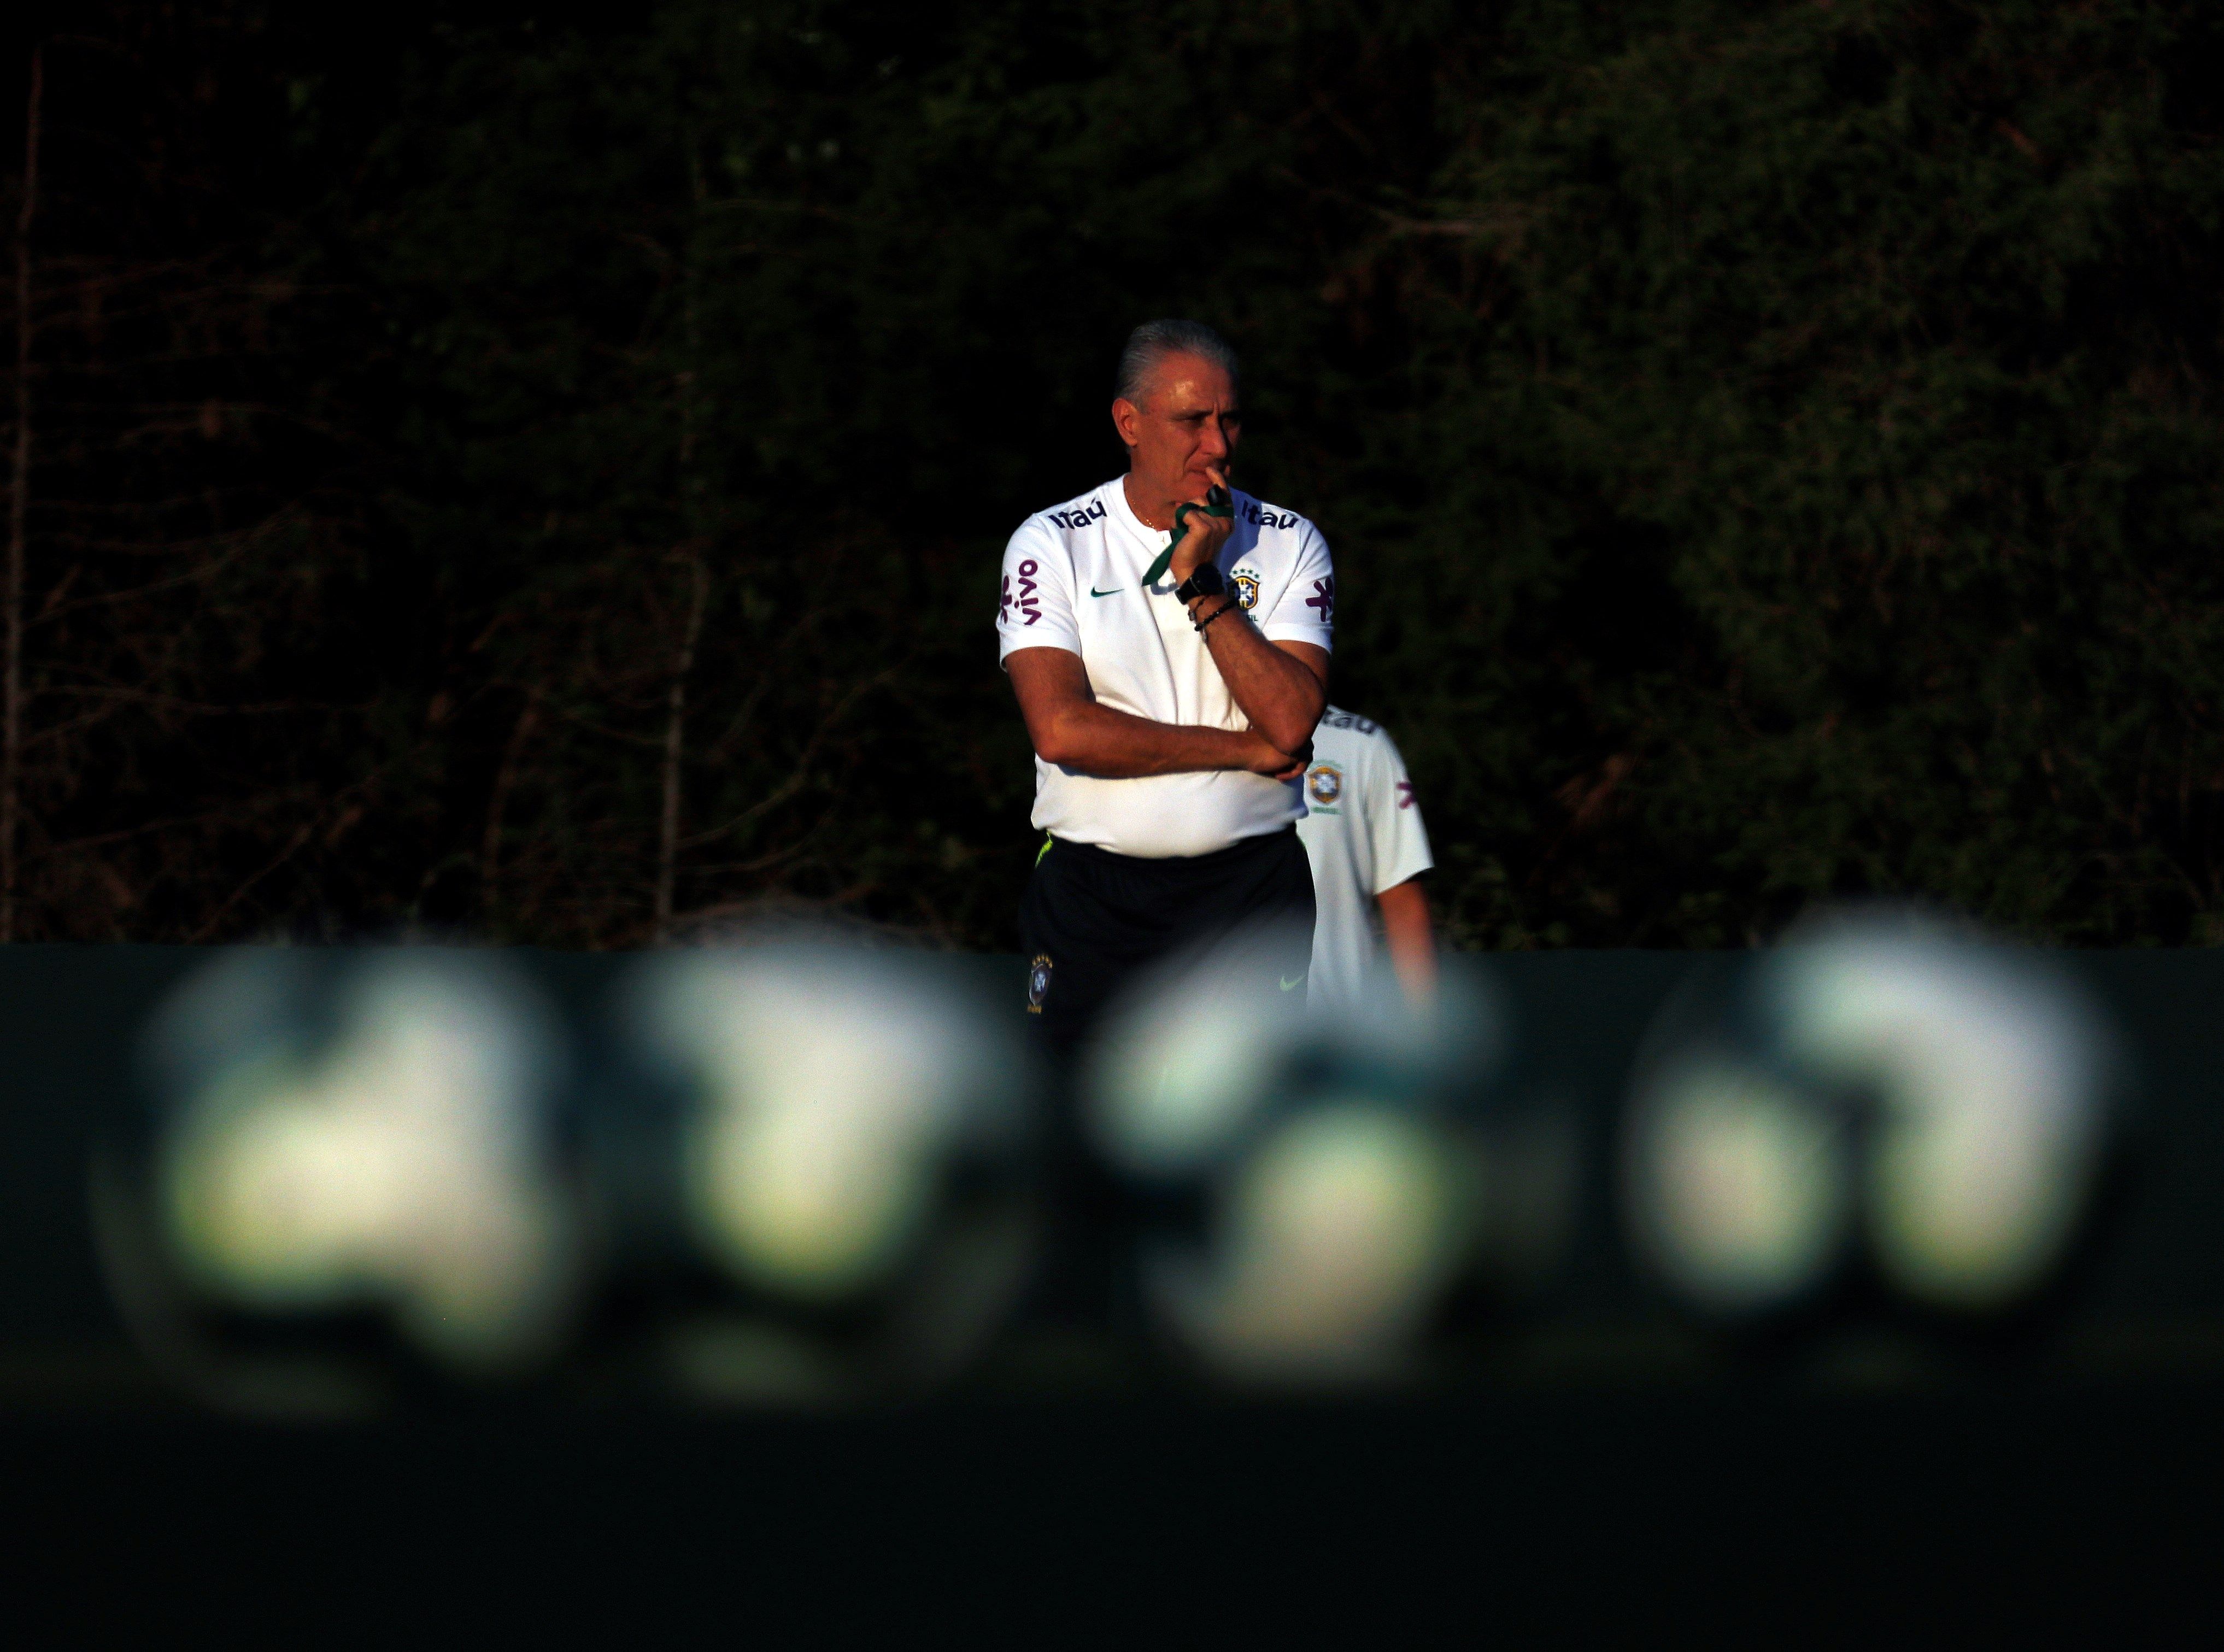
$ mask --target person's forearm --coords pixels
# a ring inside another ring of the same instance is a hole
[[[1267,640],[1240,608],[1210,624],[1204,634],[1210,656],[1235,702],[1260,736],[1278,749],[1296,753],[1310,740],[1327,703],[1325,684],[1308,665]],[[1198,617],[1212,614],[1216,604],[1214,598],[1194,604]]]
[[[1093,703],[1065,707],[1036,738],[1037,753],[1045,761],[1097,778],[1120,779],[1171,773],[1250,769],[1260,753],[1254,735],[1197,726],[1162,723]]]
[[[1407,996],[1417,1002],[1425,1002],[1433,995],[1437,974],[1437,961],[1425,895],[1418,884],[1410,880],[1381,892],[1377,900],[1383,922],[1385,945],[1393,970]]]

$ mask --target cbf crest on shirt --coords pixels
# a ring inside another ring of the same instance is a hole
[[[1057,647],[1078,654],[1097,702],[1156,722],[1242,730],[1248,726],[1166,578],[1147,589],[1140,581],[1168,537],[1144,525],[1128,505],[1123,481],[1115,479],[1077,499],[1030,517],[1012,537],[1004,557],[997,621],[1001,659],[1026,647]],[[1099,779],[1038,761],[1035,825],[1056,835],[1148,859],[1208,853],[1244,838],[1279,829],[1305,813],[1300,785],[1247,773],[1220,772]],[[1267,639],[1332,647],[1336,577],[1326,542],[1301,515],[1235,490],[1233,528],[1216,560],[1233,593]]]

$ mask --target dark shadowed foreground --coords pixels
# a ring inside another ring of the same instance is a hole
[[[2211,1091],[2221,972],[2210,955],[2088,955],[2075,969],[2121,1026],[2144,1084],[2136,1176],[2068,1289],[2007,1341],[1969,1341],[1851,1301],[1777,1343],[1727,1340],[1641,1283],[1612,1214],[1609,1138],[1646,1023],[1665,1002],[1733,959],[1565,952],[1501,966],[1530,1066],[1582,1120],[1581,1222],[1573,1248],[1536,1299],[1488,1321],[1418,1389],[1338,1394],[1222,1388],[1185,1372],[1012,1334],[954,1384],[925,1401],[799,1410],[675,1390],[636,1361],[578,1349],[537,1380],[453,1384],[352,1419],[285,1420],[214,1413],[157,1368],[162,1348],[132,1341],[104,1285],[85,1177],[89,1151],[128,1094],[148,1012],[218,955],[177,948],[19,948],[0,969],[0,1050],[13,1079],[0,1108],[0,1451],[11,1599],[57,1598],[77,1623],[220,1605],[231,1619],[304,1618],[426,1592],[629,1627],[713,1609],[808,1640],[834,1624],[949,1614],[1039,1622],[1061,1643],[1132,1643],[1129,1617],[1197,1621],[1363,1601],[1373,1622],[1555,1630],[1664,1617],[1799,1624],[1823,1643],[1871,1617],[1926,1625],[2093,1614],[2115,1630],[2158,1618],[2214,1554],[2224,1359],[2224,1246],[2217,1243],[2224,1134]],[[638,961],[509,954],[580,1019]],[[288,968],[329,953],[288,948],[259,955]],[[993,966],[1015,988],[1019,960]]]

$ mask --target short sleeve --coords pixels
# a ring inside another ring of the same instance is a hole
[[[1310,522],[1305,524],[1303,539],[1292,573],[1273,611],[1260,622],[1262,634],[1271,640],[1292,640],[1314,644],[1324,650],[1332,650],[1332,624],[1336,591],[1333,565],[1325,540]]]
[[[1387,732],[1378,732],[1376,749],[1368,779],[1367,821],[1375,872],[1374,893],[1377,895],[1433,867],[1433,861],[1420,809],[1401,755]]]
[[[1004,555],[997,621],[1000,662],[1014,651],[1034,646],[1053,646],[1078,654],[1083,651],[1072,608],[1071,558],[1056,532],[1040,517],[1031,517],[1013,534]]]

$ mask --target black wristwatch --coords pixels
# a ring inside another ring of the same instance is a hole
[[[1217,565],[1210,561],[1199,564],[1189,578],[1173,592],[1178,601],[1185,605],[1201,597],[1224,596],[1227,591],[1226,583]]]

